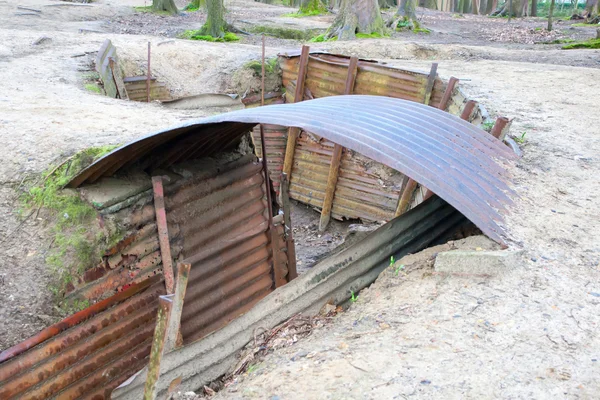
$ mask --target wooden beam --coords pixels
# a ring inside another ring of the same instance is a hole
[[[339,174],[339,170],[343,148],[341,145],[335,143],[330,166],[325,194],[320,218],[319,229],[321,232],[326,229],[330,220],[332,207]],[[349,63],[344,93],[346,95],[352,94],[354,87],[357,72],[358,62],[358,57],[352,56]]]
[[[169,352],[182,345],[183,345],[183,339],[180,332],[181,318],[184,300],[188,282],[189,273],[191,268],[191,264],[179,263],[177,266],[177,273],[172,307],[168,322],[166,340],[164,348],[164,351]]]
[[[299,62],[299,67],[294,98],[294,103],[302,101],[304,92],[304,86],[307,69],[310,46],[303,46]],[[288,132],[287,142],[284,160],[283,171],[285,173],[291,178],[291,171],[292,169],[296,143],[300,130],[298,127],[291,127]]]
[[[174,293],[174,277],[170,244],[167,223],[164,199],[164,192],[162,178],[161,176],[154,176],[152,180],[154,196],[154,203],[161,256],[163,268],[163,274],[165,278],[165,284],[168,295]]]

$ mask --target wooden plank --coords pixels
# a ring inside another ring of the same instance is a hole
[[[181,318],[184,300],[188,282],[189,273],[191,268],[191,264],[179,263],[177,266],[177,273],[175,286],[175,290],[172,307],[168,322],[167,333],[164,350],[168,352],[183,345],[183,339],[180,332]]]
[[[168,324],[172,308],[173,300],[173,295],[159,296],[159,304],[155,330],[151,349],[146,382],[144,392],[143,400],[155,400],[157,395],[156,384],[160,375],[160,366],[163,356],[166,339]]]
[[[438,64],[436,63],[432,63],[431,69],[428,77],[427,84],[425,90],[425,94],[423,104],[428,105],[429,105],[430,102],[434,84],[437,73]]]
[[[304,44],[299,61],[299,68],[294,99],[294,102],[302,101],[304,91],[304,87],[307,69],[310,48]],[[291,178],[291,173],[296,143],[300,130],[298,127],[291,127],[288,132],[288,136],[284,161],[283,172],[287,174]]]
[[[322,208],[319,226],[319,229],[322,233],[327,227],[331,217],[331,211],[338,179],[340,163],[342,155],[343,147],[335,143],[330,165],[325,196]],[[352,94],[357,74],[358,59],[356,56],[352,56],[349,62],[344,92],[345,95]]]
[[[397,207],[394,216],[397,217],[406,212],[410,204],[410,201],[418,185],[416,181],[411,178],[409,178],[407,183],[399,199]]]
[[[164,190],[161,176],[152,177],[154,199],[154,203],[156,219],[163,269],[163,274],[165,278],[165,283],[167,294],[174,294],[174,278],[171,253],[164,200]]]
[[[128,100],[127,89],[126,91],[125,85],[120,67],[118,65],[115,60],[111,57],[109,60],[109,64],[110,68],[117,90],[120,99]]]

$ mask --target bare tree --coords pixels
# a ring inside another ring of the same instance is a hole
[[[600,11],[600,1],[598,0],[588,0],[586,1],[585,10],[586,22],[591,23],[600,23],[600,17],[599,19]]]
[[[355,39],[357,33],[371,34],[375,33],[383,35],[385,32],[385,27],[377,0],[342,0],[339,12],[329,30],[327,36],[329,38],[337,36],[339,40]]]
[[[553,14],[555,5],[555,0],[551,0],[551,1],[548,18],[548,25],[547,29],[548,31],[552,31],[553,18]]]

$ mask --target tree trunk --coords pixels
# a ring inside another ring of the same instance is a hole
[[[530,15],[533,17],[536,17],[537,15],[537,0],[532,0],[531,7],[531,11]]]
[[[555,0],[551,0],[551,3],[548,18],[548,25],[547,29],[548,31],[552,31],[552,20],[555,3]]]
[[[200,30],[200,35],[208,35],[217,38],[223,38],[227,28],[227,24],[224,18],[224,9],[223,0],[206,0],[207,12],[207,19],[205,23]]]
[[[417,5],[416,0],[401,0],[399,7],[396,13],[396,17],[401,17],[405,20],[409,20],[415,22],[417,21],[416,10]]]
[[[378,0],[378,2],[380,9],[384,9],[391,8],[396,6],[396,1],[394,0]]]
[[[189,4],[183,9],[185,10],[193,10],[206,9],[206,0],[191,0]]]
[[[357,33],[371,34],[376,33],[382,35],[385,33],[385,28],[377,0],[342,0],[339,12],[334,21],[327,34],[328,38],[337,36],[339,40],[355,39]]]
[[[586,2],[585,9],[585,13],[586,20],[588,23],[596,17],[600,12],[600,4],[599,0],[587,0]]]
[[[527,0],[515,0],[509,1],[507,0],[502,9],[497,12],[494,12],[493,15],[501,16],[518,17],[523,17],[523,2]],[[510,16],[508,15],[510,10]]]
[[[327,11],[327,8],[325,4],[320,0],[302,0],[300,3],[299,12],[301,13],[308,14],[315,11],[319,12],[323,12],[323,13]]]
[[[155,11],[165,11],[171,14],[176,14],[179,12],[177,7],[174,2],[174,0],[153,0],[152,3],[152,10]]]

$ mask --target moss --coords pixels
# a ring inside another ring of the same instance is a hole
[[[592,24],[580,23],[576,23],[571,25],[573,27],[587,27],[600,28],[600,24]]]
[[[356,33],[356,38],[361,39],[379,38],[383,38],[388,37],[387,35],[383,35],[377,32],[375,32],[370,34],[360,33]]]
[[[415,27],[413,30],[414,33],[422,33],[429,34],[432,32],[429,29],[420,27]]]
[[[283,39],[304,40],[308,40],[318,31],[314,30],[301,30],[289,28],[284,28],[272,26],[257,25],[248,30],[252,33],[258,34],[262,34]]]
[[[209,35],[205,35],[201,34],[200,30],[187,30],[178,36],[181,38],[193,40],[198,40],[212,42],[230,42],[239,41],[240,39],[238,36],[231,32],[225,32],[223,37],[214,37]]]
[[[276,56],[265,61],[265,73],[267,74],[278,73],[278,60]],[[252,70],[255,76],[261,77],[262,73],[262,65],[261,61],[254,60],[245,64],[244,67]]]
[[[337,36],[336,36],[329,38],[326,37],[326,34],[322,34],[320,35],[319,35],[310,39],[309,42],[319,43],[322,42],[335,41],[338,39]]]
[[[309,0],[303,5],[301,5],[298,14],[304,14],[305,16],[316,15],[324,14],[328,12],[328,10],[324,2],[320,0]]]
[[[589,39],[591,40],[581,42],[577,42],[568,44],[562,47],[562,49],[600,49],[600,39]]]
[[[167,11],[163,11],[153,10],[152,6],[140,6],[138,7],[134,7],[134,10],[138,12],[145,13],[151,13],[159,15],[173,15]]]
[[[84,85],[84,88],[89,91],[92,92],[99,94],[103,93],[102,92],[102,90],[97,84],[93,83],[88,83]]]
[[[115,148],[117,146],[104,146],[85,149],[77,153],[58,166],[54,167],[43,173],[37,183],[32,186],[22,197],[23,208],[32,209],[44,209],[48,211],[54,224],[52,228],[53,235],[52,248],[45,260],[55,278],[51,290],[58,295],[62,294],[68,286],[74,279],[74,275],[82,273],[99,259],[107,244],[115,241],[115,236],[122,236],[121,232],[115,228],[108,234],[98,229],[94,230],[94,220],[97,214],[95,209],[89,204],[82,200],[75,191],[62,189],[66,184],[78,173],[89,164]]]
[[[572,43],[576,41],[574,39],[570,39],[566,38],[568,39],[556,39],[551,41],[543,42],[538,42],[535,44],[559,44]]]

